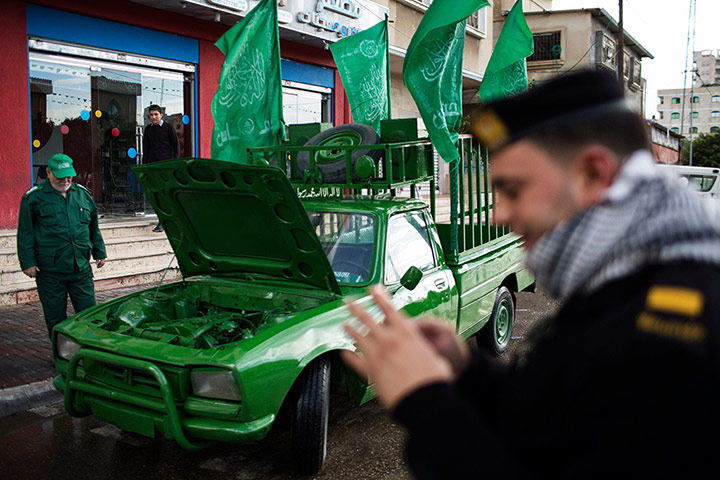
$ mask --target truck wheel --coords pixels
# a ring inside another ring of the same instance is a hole
[[[507,350],[511,339],[515,315],[514,300],[511,292],[506,287],[502,286],[498,290],[491,316],[487,324],[478,332],[477,337],[479,346],[486,348],[491,352],[499,356]]]
[[[369,145],[376,145],[380,143],[380,139],[376,131],[370,126],[363,124],[345,124],[328,129],[312,137],[304,146],[328,146],[328,150],[320,150],[315,152],[315,162],[322,175],[323,182],[332,183],[346,183],[346,154],[344,150],[333,148],[340,146]],[[382,156],[382,149],[358,149],[351,152],[351,163],[353,167],[360,157],[367,155],[375,161],[379,160]],[[304,150],[297,153],[296,164],[300,173],[310,167],[310,152]],[[353,172],[353,182],[359,179]]]
[[[299,473],[306,474],[313,474],[318,472],[325,461],[327,446],[327,437],[330,397],[330,360],[326,357],[321,357],[308,365],[301,375],[298,386],[298,394],[292,421],[292,449],[295,466]]]

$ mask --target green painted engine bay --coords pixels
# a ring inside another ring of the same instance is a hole
[[[328,301],[327,295],[314,296],[305,294],[279,293],[265,291],[254,294],[251,287],[247,293],[239,294],[239,289],[205,283],[198,285],[191,283],[171,285],[160,290],[154,289],[137,293],[112,304],[85,319],[97,328],[129,336],[197,349],[209,349],[251,338],[259,331],[285,321],[302,311],[315,307]]]

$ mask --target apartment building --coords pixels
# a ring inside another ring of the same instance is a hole
[[[534,8],[527,11],[525,15],[529,28],[533,32],[534,52],[527,60],[529,82],[545,80],[571,70],[588,69],[603,69],[616,73],[619,55],[618,24],[603,8],[587,8],[568,10],[551,10],[547,8]],[[623,67],[626,96],[634,106],[638,113],[643,114],[646,101],[646,93],[645,80],[642,76],[642,58],[652,59],[653,55],[632,37],[630,33],[625,30],[623,46]],[[493,12],[496,31],[504,22],[504,9],[496,7]]]
[[[657,110],[659,114],[658,122],[666,126],[673,132],[687,136],[691,134],[696,135],[702,133],[720,133],[720,84],[715,85],[693,86],[693,88],[681,89],[668,89],[658,90],[658,103]]]
[[[705,50],[703,51],[695,51],[693,55],[696,73],[694,81],[696,85],[700,86],[705,85],[720,85],[720,50]]]

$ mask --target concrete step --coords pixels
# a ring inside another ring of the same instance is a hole
[[[145,284],[159,281],[163,273],[167,269],[167,282],[180,278],[176,260],[171,261],[173,255],[172,250],[165,234],[151,232],[157,223],[155,216],[123,219],[113,218],[100,220],[100,228],[106,247],[108,259],[104,267],[98,270],[93,266],[96,289],[99,290]],[[0,305],[8,305],[38,300],[34,282],[21,272],[17,255],[15,230],[2,230],[0,234]]]
[[[152,230],[157,224],[157,219],[153,218],[142,218],[144,219],[134,221],[128,220],[120,222],[114,221],[100,222],[100,228],[101,234],[106,242],[110,239],[115,238],[134,237],[148,235],[154,235],[158,237],[166,238],[166,234],[152,232]]]
[[[177,262],[173,259],[171,264],[170,262],[173,257],[172,252],[159,253],[141,251],[137,252],[130,252],[114,257],[109,257],[102,269],[96,269],[92,260],[91,264],[96,276],[101,277],[113,276],[118,272],[122,272],[130,270],[139,271],[152,271],[164,269],[164,268],[177,266]],[[10,286],[16,284],[20,284],[27,281],[28,277],[18,269],[13,271],[0,273],[0,287]]]
[[[4,249],[11,248],[15,249],[17,244],[16,239],[16,230],[0,230],[0,249]]]
[[[144,255],[164,255],[172,252],[172,249],[167,239],[164,235],[152,234],[150,235],[119,237],[104,239],[108,258],[126,258],[140,252]],[[12,248],[0,248],[0,273],[6,273],[20,271],[20,267],[16,249]]]
[[[169,283],[179,280],[181,276],[179,269],[175,268],[154,270],[130,270],[113,272],[112,275],[105,275],[102,268],[99,273],[96,270],[95,281],[95,288],[96,292],[119,288],[156,283],[163,279],[163,283]],[[7,287],[0,286],[0,306],[6,306],[23,303],[38,301],[37,291],[33,279]]]
[[[99,224],[101,233],[105,241],[112,238],[121,237],[127,237],[147,235],[155,235],[159,237],[165,237],[164,233],[155,233],[151,231],[157,224],[157,218],[153,217],[139,217],[141,218],[119,219],[115,218],[101,219]],[[0,249],[12,248],[16,248],[16,229],[0,230]]]

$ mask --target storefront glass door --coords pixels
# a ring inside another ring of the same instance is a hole
[[[161,105],[165,120],[174,126],[178,137],[180,157],[193,155],[192,113],[193,99],[193,74],[154,69],[94,60],[30,52],[30,85],[31,95],[33,183],[38,184],[46,178],[45,169],[49,158],[56,153],[65,153],[73,159],[77,176],[75,181],[91,191],[102,215],[137,215],[146,212],[144,195],[129,167],[142,162],[142,137],[144,125],[149,124],[148,107],[153,104]]]
[[[296,82],[283,81],[283,113],[286,124],[297,124],[327,122],[332,122],[331,113],[332,102],[331,101],[331,89],[317,86],[303,84]]]

